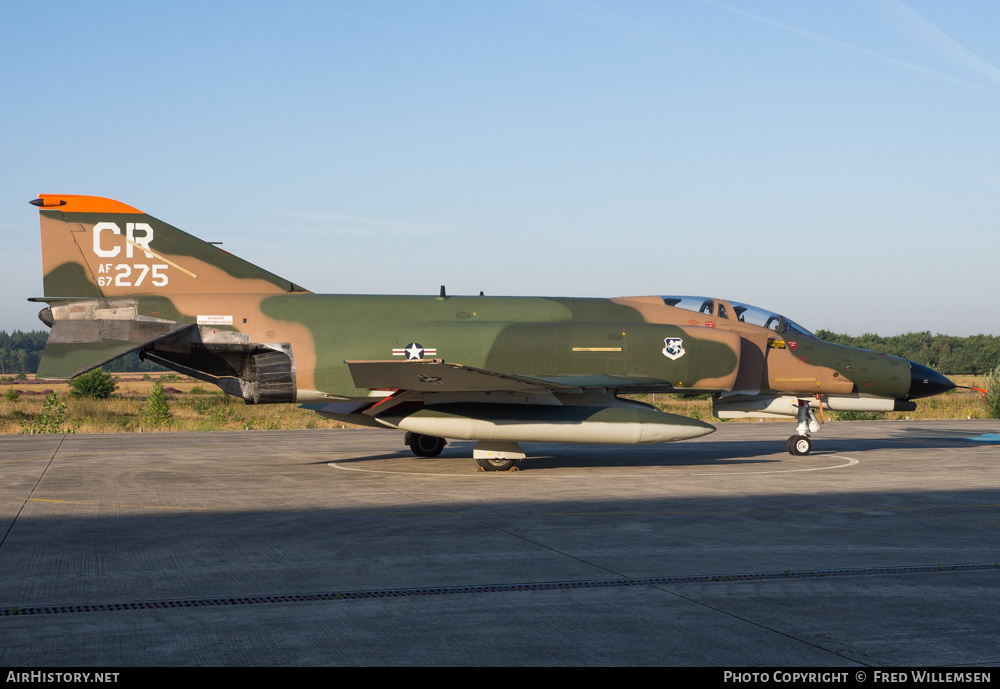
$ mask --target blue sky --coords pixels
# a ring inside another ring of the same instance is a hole
[[[926,330],[957,335],[1000,334],[1000,296],[993,273],[1000,244],[1000,3],[879,0],[691,0],[615,2],[572,0],[300,2],[11,2],[0,4],[0,161],[0,227],[6,238],[0,285],[0,329],[36,329],[38,307],[24,300],[42,293],[36,210],[26,202],[42,191],[115,197],[317,292],[435,294],[442,283],[453,294],[600,296],[707,293],[783,312],[808,328],[887,334]]]

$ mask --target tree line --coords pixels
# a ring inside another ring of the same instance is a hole
[[[928,366],[945,374],[986,375],[1000,365],[1000,336],[982,335],[959,337],[939,334],[933,335],[928,331],[885,337],[870,333],[859,336],[852,336],[819,329],[816,335],[826,341],[902,357]],[[36,372],[48,332],[44,331],[17,332],[0,331],[0,375],[13,375]],[[136,352],[104,365],[106,371],[122,372],[163,371],[162,367],[152,363],[140,361]]]
[[[991,373],[1000,363],[1000,336],[978,335],[959,337],[939,334],[933,335],[928,331],[885,337],[869,333],[859,336],[846,335],[825,330],[817,330],[816,335],[826,341],[888,354],[905,358],[930,367],[947,375],[985,375]]]

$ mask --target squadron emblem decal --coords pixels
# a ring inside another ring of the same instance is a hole
[[[414,360],[423,359],[425,355],[432,357],[437,356],[437,350],[434,348],[425,348],[417,342],[412,342],[404,348],[392,350],[393,356],[405,356],[407,360]]]
[[[664,341],[665,346],[662,351],[663,355],[674,361],[684,355],[685,351],[683,347],[682,338],[675,338],[665,338]]]

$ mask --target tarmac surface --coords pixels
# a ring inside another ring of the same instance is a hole
[[[784,449],[794,423],[720,424],[717,433],[694,441],[639,447],[524,444],[529,456],[515,472],[480,472],[471,458],[472,443],[454,442],[436,459],[414,459],[397,432],[368,430],[41,436],[0,436],[0,665],[17,668],[47,666],[554,665],[843,666],[994,666],[1000,663],[997,592],[1000,586],[1000,421],[908,422],[829,422],[815,438],[811,456],[793,458]]]

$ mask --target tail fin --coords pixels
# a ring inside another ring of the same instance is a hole
[[[92,298],[200,293],[238,293],[275,294],[307,291],[292,283],[123,203],[100,197],[72,195],[41,194],[30,203],[39,207],[45,299],[84,297]]]

